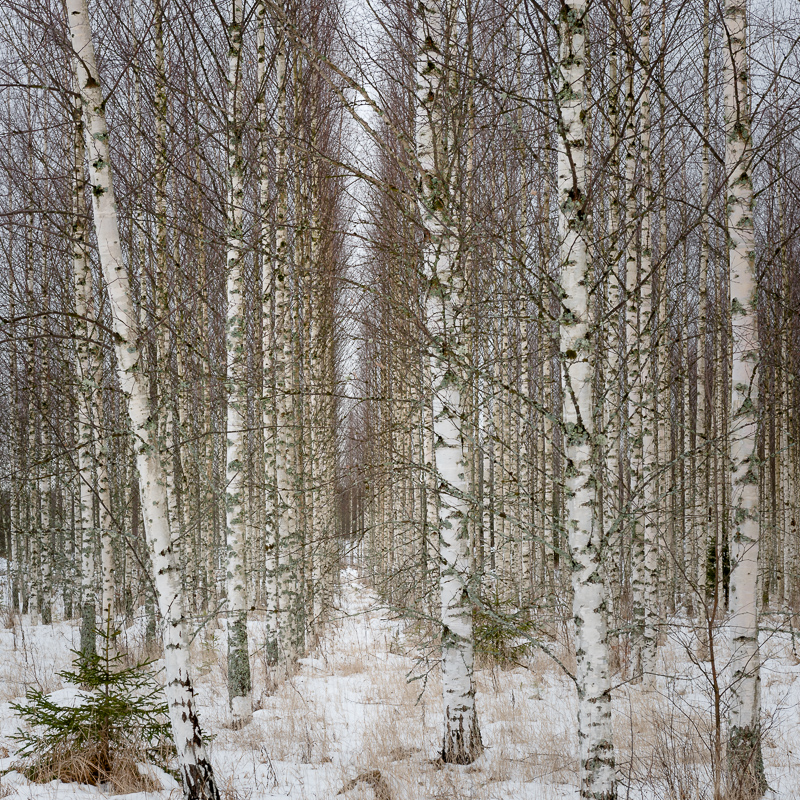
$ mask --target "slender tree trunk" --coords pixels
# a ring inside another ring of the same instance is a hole
[[[41,433],[42,443],[42,455],[43,467],[45,474],[39,479],[39,494],[41,507],[40,546],[41,570],[41,583],[39,605],[42,624],[52,624],[52,560],[54,552],[53,547],[53,530],[55,521],[52,514],[53,496],[51,472],[54,464],[53,450],[49,447],[49,427],[51,423],[48,398],[42,401],[43,428]]]
[[[653,203],[651,139],[651,83],[650,42],[652,22],[650,0],[642,0],[641,54],[644,85],[642,89],[641,112],[641,154],[644,190],[644,207],[641,223],[641,244],[640,327],[641,405],[640,420],[641,425],[643,536],[643,596],[642,671],[648,684],[653,683],[657,648],[657,577],[659,528],[656,514],[658,477],[654,441],[655,410],[657,399],[655,354],[653,348],[656,318],[652,301],[653,274],[652,260],[651,210]]]
[[[104,434],[103,393],[100,388],[101,372],[101,361],[97,358],[95,383],[96,391],[97,442],[96,455],[98,512],[101,556],[101,623],[107,634],[113,631],[115,609],[114,604],[115,587],[114,572],[113,521],[111,510],[111,496],[109,474],[109,459]]]
[[[621,288],[619,271],[621,236],[619,194],[619,163],[620,141],[619,130],[618,33],[612,28],[609,32],[608,99],[609,153],[609,242],[610,262],[606,288],[609,319],[605,345],[607,356],[604,381],[607,392],[604,404],[604,456],[606,471],[603,496],[605,519],[603,529],[608,539],[608,557],[605,571],[610,615],[614,622],[611,640],[616,646],[611,649],[615,670],[619,668],[619,636],[616,631],[619,627],[621,606],[622,576],[620,559],[622,530],[622,509],[620,501],[620,446],[621,420],[620,321]]]
[[[137,322],[121,246],[111,173],[108,137],[101,87],[96,65],[86,0],[68,0],[67,13],[71,40],[75,54],[74,67],[86,122],[86,144],[93,201],[93,211],[102,269],[111,305],[118,375],[136,441],[136,452],[146,530],[162,618],[167,696],[174,739],[186,797],[192,800],[220,800],[211,766],[205,755],[190,671],[189,648],[182,592],[170,535],[164,472],[160,462],[158,443],[151,426],[152,413],[147,382],[141,370],[141,352],[138,345]]]
[[[160,399],[157,415],[161,461],[165,474],[170,529],[177,560],[180,564],[181,532],[178,523],[178,505],[176,485],[174,398],[175,392],[172,370],[173,351],[176,344],[172,331],[174,324],[171,305],[173,271],[169,265],[168,235],[167,180],[169,171],[168,154],[168,101],[162,0],[154,0],[154,47],[155,73],[154,104],[156,137],[155,154],[155,224],[156,228],[154,294],[156,337],[156,353],[153,376],[156,386],[156,392]]]
[[[10,542],[9,587],[10,594],[9,603],[12,611],[17,614],[20,610],[20,593],[22,573],[20,560],[22,551],[21,508],[21,476],[24,448],[20,428],[13,431],[12,457],[14,466],[10,482],[9,530]],[[15,288],[11,285],[8,290],[9,313],[11,321],[8,327],[10,342],[10,374],[9,378],[11,402],[15,413],[19,414],[21,401],[19,368],[18,337],[16,298]],[[8,254],[9,262],[13,254],[11,238],[9,237]],[[13,208],[13,198],[9,197],[8,209]]]
[[[642,289],[645,283],[644,268],[640,255],[644,250],[637,235],[639,185],[636,174],[637,150],[643,149],[643,142],[637,135],[637,122],[634,71],[634,44],[632,0],[623,0],[623,18],[626,48],[625,69],[625,182],[626,214],[624,236],[626,245],[625,288],[625,369],[623,376],[627,397],[623,402],[623,443],[627,475],[625,514],[626,520],[625,531],[630,543],[632,618],[632,678],[641,680],[645,616],[645,603],[643,485],[643,391],[642,368],[644,358],[642,328]],[[644,126],[640,111],[641,133]]]
[[[92,362],[96,356],[94,343],[95,329],[90,320],[93,314],[92,272],[86,245],[84,160],[85,154],[80,100],[76,100],[73,112],[74,133],[72,251],[75,288],[76,327],[75,331],[77,372],[79,386],[78,399],[78,491],[80,530],[81,574],[81,626],[80,649],[84,654],[94,653],[96,645],[95,590],[94,575],[93,476],[94,450],[92,423],[92,411],[96,373]]]
[[[229,701],[234,727],[242,727],[252,720],[252,698],[247,626],[248,608],[248,583],[245,569],[246,535],[246,504],[243,496],[245,465],[245,409],[247,401],[245,378],[247,341],[244,323],[244,306],[242,209],[244,188],[241,134],[239,117],[240,97],[239,65],[242,40],[242,0],[232,0],[231,17],[227,32],[229,45],[229,67],[227,91],[228,180],[227,235],[227,397],[226,502],[228,643],[228,683]]]
[[[730,432],[732,472],[732,519],[729,627],[732,647],[731,664],[732,679],[728,747],[730,779],[743,798],[759,798],[766,789],[761,750],[760,710],[760,665],[757,596],[759,533],[757,432],[759,404],[757,378],[758,346],[754,219],[753,168],[750,110],[750,73],[747,52],[746,0],[726,0],[724,11],[724,66],[728,237],[732,336],[731,409]]]
[[[277,97],[276,205],[274,275],[276,411],[276,470],[277,497],[278,621],[280,657],[287,669],[295,659],[297,640],[295,627],[298,598],[296,566],[296,541],[297,523],[295,511],[294,452],[292,341],[293,318],[289,274],[290,263],[288,218],[289,208],[287,138],[287,101],[288,87],[287,38],[283,30],[279,28],[275,62]]]
[[[262,348],[264,363],[262,424],[264,432],[264,473],[265,479],[264,504],[265,590],[267,611],[265,645],[268,661],[273,664],[277,659],[277,539],[276,513],[279,507],[276,501],[275,480],[276,439],[275,430],[276,408],[275,365],[276,359],[273,317],[272,277],[268,255],[272,250],[271,233],[272,227],[269,215],[270,204],[268,146],[266,133],[267,121],[266,96],[267,64],[266,57],[267,11],[265,2],[259,2],[257,9],[258,25],[257,55],[258,59],[258,83],[261,90],[258,101],[259,147],[259,213],[262,261]]]
[[[590,328],[589,287],[592,281],[586,236],[588,210],[586,197],[584,100],[585,78],[585,21],[587,10],[585,0],[574,0],[561,4],[559,33],[560,37],[558,188],[559,192],[559,238],[561,249],[561,280],[560,355],[563,371],[564,454],[566,459],[566,513],[572,565],[573,609],[577,655],[578,731],[580,754],[580,797],[595,800],[612,800],[616,794],[608,655],[607,604],[603,578],[601,529],[593,454],[595,444],[593,422],[594,335]]]
[[[704,552],[698,560],[699,571],[698,586],[704,601],[699,635],[701,655],[705,655],[709,644],[707,635],[710,611],[717,606],[717,562],[718,556],[717,533],[712,514],[710,499],[710,466],[711,462],[708,378],[707,344],[708,328],[708,274],[710,250],[709,168],[710,130],[710,85],[709,80],[711,48],[710,0],[704,0],[703,11],[703,123],[702,166],[700,195],[701,219],[699,302],[699,312],[697,346],[697,404],[696,425],[698,445],[696,482],[698,486],[699,501],[693,517],[701,521],[699,536],[704,545]]]
[[[446,57],[444,10],[433,0],[427,0],[418,6],[417,97],[416,146],[420,170],[418,196],[426,237],[423,256],[430,285],[426,307],[427,325],[431,343],[431,386],[433,394],[433,428],[437,443],[433,453],[439,500],[438,528],[441,559],[442,671],[445,725],[442,758],[447,763],[471,764],[483,750],[475,703],[474,662],[468,521],[470,488],[467,484],[463,445],[465,344],[462,301],[463,283],[457,258],[458,241],[454,229],[452,171],[447,113],[450,79]]]

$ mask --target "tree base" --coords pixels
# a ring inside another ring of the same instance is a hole
[[[184,796],[185,800],[220,800],[220,795],[216,785],[210,763],[203,759],[197,763],[184,768],[182,772]]]
[[[759,800],[769,788],[765,777],[761,741],[760,725],[749,727],[732,727],[727,744],[729,796],[733,800]]]
[[[476,713],[473,713],[470,730],[465,732],[463,716],[459,719],[458,727],[449,726],[445,733],[441,759],[443,763],[462,765],[472,764],[484,751]]]

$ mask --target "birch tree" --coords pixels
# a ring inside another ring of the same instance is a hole
[[[616,795],[608,651],[607,611],[602,562],[603,548],[593,451],[595,442],[592,383],[593,379],[596,335],[590,322],[589,285],[592,279],[587,243],[588,206],[585,157],[586,3],[582,0],[573,0],[561,4],[559,16],[559,70],[557,91],[559,151],[558,156],[559,227],[561,278],[560,354],[564,387],[564,449],[566,461],[567,526],[572,564],[573,617],[577,660],[578,728],[580,764],[580,797],[595,800],[612,800]]]
[[[94,556],[92,475],[93,471],[92,390],[96,372],[92,364],[94,331],[88,322],[93,311],[92,273],[86,246],[84,161],[85,157],[81,103],[76,99],[73,115],[74,134],[72,252],[75,289],[77,378],[79,387],[78,396],[78,503],[79,507],[82,592],[80,649],[84,653],[94,652],[96,624],[94,593]]]
[[[274,341],[276,409],[275,472],[277,499],[275,512],[277,524],[277,624],[280,653],[284,665],[290,665],[298,655],[296,621],[299,593],[296,578],[296,525],[294,485],[295,430],[292,422],[292,306],[290,292],[289,191],[288,134],[287,107],[289,80],[287,37],[281,20],[279,24],[275,63],[277,98],[276,196],[275,246],[273,264]]]
[[[759,469],[757,445],[759,403],[757,373],[759,352],[755,263],[753,168],[750,98],[750,69],[748,61],[746,0],[727,0],[724,9],[724,104],[726,140],[725,165],[727,176],[727,211],[732,351],[730,453],[732,473],[732,519],[729,634],[731,638],[731,701],[728,740],[729,780],[743,798],[759,798],[767,788],[761,751],[760,706],[760,666],[757,595],[759,541],[758,474]]]
[[[138,323],[132,301],[129,279],[121,247],[109,152],[108,135],[99,73],[97,69],[86,0],[68,0],[67,9],[70,37],[75,56],[74,67],[84,113],[86,147],[93,204],[93,214],[103,275],[111,303],[118,376],[126,402],[133,434],[137,438],[136,455],[146,532],[162,619],[167,697],[171,724],[186,797],[192,800],[220,800],[212,769],[205,753],[190,669],[188,632],[184,612],[184,601],[170,531],[164,471],[161,464],[158,443],[150,424],[152,416],[148,386],[142,371],[137,331]]]
[[[240,99],[239,62],[242,43],[242,0],[232,0],[230,23],[228,27],[229,55],[227,124],[228,128],[228,158],[227,317],[227,473],[226,496],[227,532],[228,681],[230,707],[235,727],[241,727],[252,719],[251,681],[247,630],[248,584],[245,569],[246,536],[244,490],[245,449],[244,445],[246,389],[244,384],[245,376],[244,283],[242,273],[242,240],[243,164],[239,115]]]
[[[445,718],[442,757],[446,763],[471,764],[483,750],[475,703],[474,666],[468,520],[468,497],[471,487],[466,483],[463,445],[465,360],[462,299],[464,283],[458,258],[458,242],[453,204],[453,158],[448,103],[453,78],[448,69],[446,16],[437,2],[428,1],[418,5],[418,51],[416,57],[416,93],[417,99],[416,154],[420,171],[418,191],[419,205],[425,231],[424,264],[429,283],[426,307],[426,322],[431,345],[430,374],[433,402],[434,465],[438,491],[438,528],[441,565],[442,673]]]
[[[270,173],[268,163],[268,155],[266,86],[268,78],[266,43],[269,24],[266,3],[262,1],[257,5],[257,57],[259,93],[258,97],[259,217],[260,229],[259,233],[262,256],[262,351],[264,359],[262,410],[262,424],[265,435],[264,470],[264,507],[265,587],[267,610],[265,647],[270,665],[277,659],[277,566],[278,548],[276,516],[279,507],[276,498],[276,406],[274,330],[273,320],[272,265],[270,257],[272,228],[269,212],[270,204]]]

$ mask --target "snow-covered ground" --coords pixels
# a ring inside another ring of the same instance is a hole
[[[203,725],[213,736],[209,749],[225,800],[334,798],[359,775],[379,770],[392,800],[554,800],[576,796],[575,690],[571,681],[545,654],[531,654],[525,669],[483,664],[477,671],[478,709],[486,752],[469,767],[443,765],[436,759],[440,745],[441,690],[434,650],[426,662],[418,645],[425,632],[389,617],[352,569],[345,577],[337,612],[312,653],[301,661],[298,672],[269,692],[265,687],[272,681],[260,653],[261,622],[251,621],[256,708],[253,724],[234,732],[227,723],[224,628],[205,629],[196,639],[194,657]],[[713,718],[710,712],[710,683],[700,675],[706,664],[692,665],[685,655],[692,643],[675,632],[664,649],[660,668],[670,678],[659,678],[654,693],[632,685],[615,689],[615,730],[622,798],[703,798],[708,787]],[[78,631],[73,625],[31,626],[17,623],[0,631],[0,770],[10,769],[14,761],[12,734],[19,724],[9,703],[24,697],[27,685],[72,697],[75,689],[63,686],[57,672],[69,666]],[[762,676],[767,777],[778,798],[800,798],[800,668],[792,656],[788,637],[773,634],[764,636],[765,661]],[[55,782],[36,786],[12,770],[0,780],[0,796],[83,800],[104,795],[103,789]],[[132,800],[180,798],[179,786],[162,774],[163,791],[125,795]],[[364,782],[339,795],[347,800],[376,796]],[[560,654],[569,667],[570,654],[562,645]],[[129,646],[135,647],[135,631],[129,631]]]

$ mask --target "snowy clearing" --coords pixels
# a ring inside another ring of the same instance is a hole
[[[572,682],[545,654],[531,654],[527,668],[477,664],[478,706],[486,752],[470,767],[443,765],[437,758],[441,743],[442,698],[438,664],[418,658],[419,628],[391,618],[352,569],[344,575],[342,596],[336,600],[338,616],[329,623],[313,653],[300,660],[299,669],[272,693],[266,691],[267,672],[258,652],[260,621],[251,621],[256,709],[253,722],[242,730],[232,730],[228,719],[223,630],[212,626],[196,638],[193,655],[199,667],[198,691],[204,728],[211,735],[210,752],[223,796],[229,800],[281,798],[371,798],[388,788],[390,800],[465,798],[472,800],[555,800],[575,796],[577,782],[576,699]],[[664,672],[673,676],[659,681],[653,695],[636,686],[615,689],[615,726],[622,797],[703,797],[708,782],[709,758],[704,742],[710,741],[709,697],[695,668],[689,669],[677,635],[663,648]],[[19,724],[9,703],[23,699],[27,685],[47,690],[64,703],[76,701],[77,688],[62,686],[56,673],[70,664],[70,648],[77,645],[78,628],[64,622],[50,626],[16,625],[0,630],[2,685],[0,739],[0,769],[9,770],[15,761],[12,735]],[[765,756],[768,780],[778,799],[800,795],[800,666],[790,654],[787,638],[764,636],[763,701],[765,712]],[[36,786],[13,770],[1,779],[2,796],[42,799],[106,797],[102,788],[55,782]],[[133,800],[181,797],[180,786],[169,776],[150,766],[150,772],[164,787],[162,791],[119,795]],[[379,771],[383,787],[376,791],[367,780],[353,785],[354,779]],[[132,646],[136,641],[136,630],[126,632]]]

